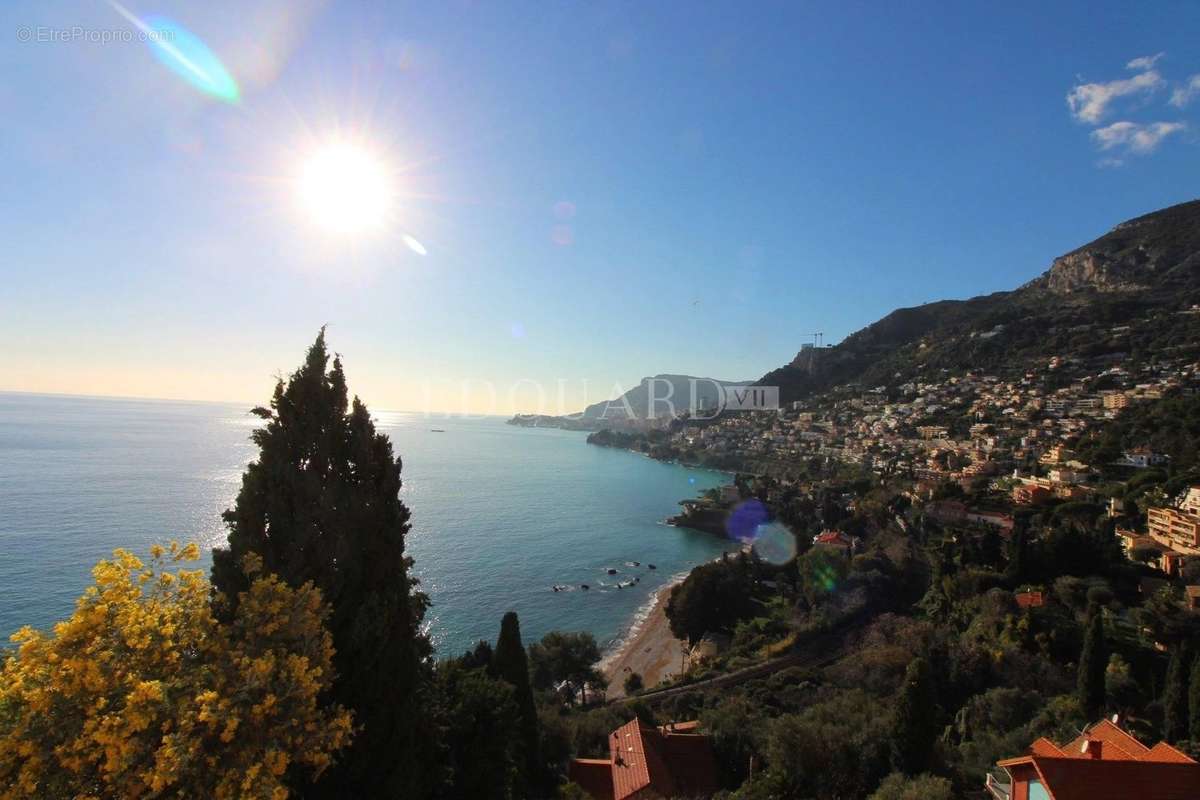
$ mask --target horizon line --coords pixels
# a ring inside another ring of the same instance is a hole
[[[229,406],[247,404],[245,413],[250,414],[250,409],[264,404],[250,401],[232,400],[209,400],[190,398],[138,396],[134,395],[89,394],[62,392],[23,390],[0,388],[0,395],[19,395],[31,397],[44,397],[110,401],[128,401],[160,403],[219,405]],[[460,417],[482,417],[509,418],[526,412],[518,412],[498,414],[486,414],[480,413],[384,408],[377,408],[371,412],[373,417],[380,413],[407,414],[419,414],[429,416]]]

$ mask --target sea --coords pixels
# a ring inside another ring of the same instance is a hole
[[[698,564],[738,549],[737,544],[714,535],[665,525],[681,500],[730,480],[725,474],[656,461],[627,451],[588,445],[582,432],[510,426],[500,417],[464,417],[373,411],[379,429],[390,437],[403,463],[402,497],[413,517],[406,550],[415,559],[415,572],[433,605],[425,621],[439,657],[458,655],[482,638],[494,642],[504,612],[517,611],[526,644],[553,630],[589,631],[609,650],[649,611],[656,590]],[[259,422],[244,405],[0,393],[0,638],[25,625],[45,629],[71,614],[75,601],[91,583],[91,567],[119,547],[144,555],[154,543],[196,541],[205,564],[227,534],[220,514],[233,503],[244,467],[257,456],[249,435]]]

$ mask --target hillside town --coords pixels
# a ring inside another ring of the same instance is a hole
[[[974,481],[981,477],[1010,476],[1017,502],[1034,502],[1048,494],[1071,499],[1084,492],[1092,469],[1076,460],[1069,446],[1090,428],[1114,418],[1133,403],[1161,398],[1171,391],[1195,392],[1200,383],[1200,364],[1145,366],[1134,375],[1119,366],[1072,379],[1055,389],[1070,362],[1054,357],[1042,371],[1030,371],[1017,380],[976,373],[937,381],[903,383],[898,389],[841,387],[811,400],[797,401],[782,411],[726,415],[708,424],[676,426],[668,440],[675,449],[711,460],[731,458],[762,465],[761,472],[786,476],[789,466],[814,457],[862,465],[880,476],[910,476],[919,481]],[[1137,447],[1123,455],[1123,464],[1135,468],[1161,465],[1165,457]]]
[[[959,484],[965,493],[990,488],[994,508],[973,508],[956,499],[928,503],[927,513],[946,522],[973,522],[994,526],[1007,536],[1013,530],[1012,506],[1040,506],[1053,501],[1097,500],[1115,476],[1133,477],[1138,471],[1167,466],[1170,457],[1141,443],[1124,450],[1107,464],[1085,463],[1074,448],[1078,442],[1132,406],[1174,394],[1194,395],[1200,387],[1200,364],[1160,362],[1132,370],[1116,365],[1089,374],[1076,359],[1053,357],[1039,369],[1031,369],[1016,379],[973,373],[936,380],[905,382],[894,390],[843,386],[812,399],[794,402],[781,411],[728,414],[711,421],[676,420],[666,438],[648,451],[687,462],[731,466],[738,471],[777,478],[786,485],[815,461],[868,471],[882,479],[911,479],[913,498],[928,501],[943,483]],[[1118,530],[1128,548],[1160,547],[1164,571],[1176,573],[1182,555],[1200,555],[1200,529],[1186,521],[1199,510],[1188,501],[1179,508],[1151,509],[1148,531]],[[1114,518],[1123,515],[1116,498],[1104,497]],[[1006,501],[996,504],[997,491]]]

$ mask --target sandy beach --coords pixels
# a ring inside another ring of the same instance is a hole
[[[672,589],[686,579],[688,573],[676,577],[656,593],[652,607],[640,623],[635,623],[631,632],[616,649],[602,657],[599,667],[608,680],[607,698],[620,698],[625,696],[624,681],[631,672],[640,673],[645,689],[655,688],[663,679],[679,674],[684,665],[683,651],[686,644],[671,633],[665,610]],[[714,563],[733,555],[737,552],[727,552],[713,560]],[[744,544],[739,552],[749,553],[752,545]]]
[[[681,649],[685,644],[671,634],[665,608],[672,588],[683,580],[683,576],[659,590],[649,613],[616,650],[603,659],[600,666],[609,681],[607,692],[609,698],[625,697],[624,681],[631,672],[640,673],[646,688],[654,687],[665,678],[677,674],[681,667]]]

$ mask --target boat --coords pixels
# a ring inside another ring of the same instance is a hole
[[[430,429],[430,432],[443,433],[446,431],[443,429]]]

